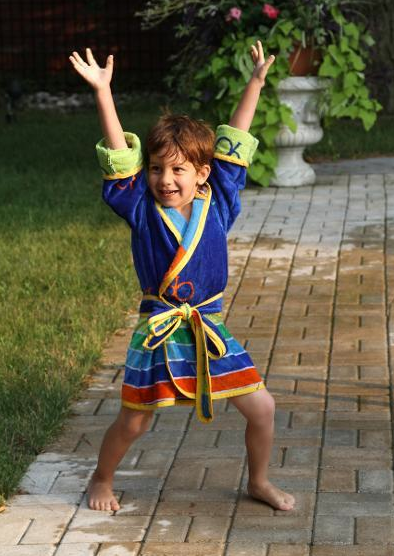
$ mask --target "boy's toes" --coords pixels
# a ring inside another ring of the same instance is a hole
[[[106,508],[105,509],[109,511],[116,511],[120,509],[120,507],[116,499],[117,498],[112,498],[109,503],[106,504]]]
[[[278,510],[284,511],[288,511],[292,509],[293,509],[293,504],[284,501],[278,504]]]
[[[88,500],[88,504],[89,508],[93,510],[104,511],[116,511],[120,509],[120,506],[116,498],[113,493],[111,484],[105,481],[94,480],[94,475],[89,486],[87,496]]]
[[[295,500],[293,496],[286,494],[283,499],[278,505],[279,506],[278,509],[285,511],[287,511],[293,509],[295,504]]]

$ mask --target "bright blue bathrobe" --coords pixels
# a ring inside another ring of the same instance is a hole
[[[143,167],[139,138],[131,133],[125,133],[128,149],[113,150],[106,148],[103,139],[97,146],[99,161],[104,174],[103,198],[119,216],[125,219],[131,228],[133,261],[143,294],[140,309],[140,318],[133,335],[127,355],[122,394],[122,405],[137,409],[153,409],[157,407],[186,403],[196,404],[197,414],[201,421],[208,422],[213,418],[212,400],[244,394],[265,387],[247,352],[230,334],[222,321],[222,295],[228,279],[227,233],[240,211],[239,190],[245,186],[246,169],[257,146],[257,141],[248,133],[224,125],[218,127],[215,154],[208,182],[196,193],[189,222],[175,209],[161,206],[151,194]]]

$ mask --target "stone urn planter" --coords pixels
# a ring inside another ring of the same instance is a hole
[[[275,174],[269,185],[277,186],[292,186],[313,185],[316,180],[316,175],[312,167],[302,158],[305,147],[320,141],[323,136],[323,131],[320,125],[320,119],[317,109],[317,99],[320,92],[328,86],[329,80],[316,77],[288,77],[278,83],[278,95],[281,102],[287,105],[292,109],[294,117],[297,123],[297,129],[294,134],[287,126],[282,126],[275,140],[278,157],[278,164]]]

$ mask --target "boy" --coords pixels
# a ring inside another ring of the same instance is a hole
[[[109,55],[105,68],[100,68],[87,48],[87,63],[75,52],[69,57],[75,69],[94,89],[104,137],[97,147],[100,164],[104,173],[104,200],[132,227],[133,259],[144,296],[140,308],[141,318],[131,341],[122,391],[122,407],[116,420],[105,433],[97,465],[88,490],[89,507],[98,510],[119,510],[119,504],[111,490],[115,470],[132,443],[146,431],[155,408],[174,404],[194,404],[200,421],[209,422],[213,417],[212,400],[227,397],[247,419],[246,440],[249,474],[248,492],[253,497],[269,504],[276,509],[289,510],[294,507],[294,498],[271,484],[268,479],[268,469],[273,440],[274,400],[266,389],[248,354],[230,335],[221,318],[221,298],[227,279],[226,234],[240,210],[239,189],[245,186],[246,168],[258,143],[248,132],[268,69],[275,59],[272,55],[265,61],[262,45],[259,40],[251,50],[255,68],[228,126],[219,126],[216,148],[213,133],[205,123],[182,116],[166,116],[160,119],[147,138],[149,161],[147,175],[143,169],[139,140],[134,134],[124,133],[117,116],[110,88],[114,58]]]

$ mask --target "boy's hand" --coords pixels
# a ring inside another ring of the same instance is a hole
[[[111,81],[113,70],[113,55],[108,56],[105,68],[100,68],[93,56],[91,49],[87,47],[86,52],[86,56],[87,62],[85,62],[75,50],[69,58],[74,68],[95,90],[99,90],[108,87]]]
[[[262,87],[264,86],[267,73],[270,67],[275,60],[275,56],[270,55],[266,62],[265,60],[264,53],[261,41],[257,40],[257,45],[252,45],[251,50],[251,54],[253,62],[255,66],[252,76],[257,79],[258,79]]]

